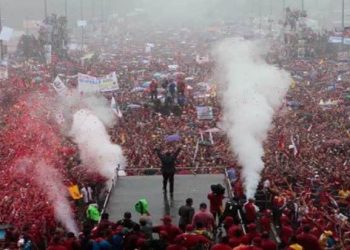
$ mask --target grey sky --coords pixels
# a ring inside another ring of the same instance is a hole
[[[68,16],[72,25],[80,15],[80,1],[83,2],[85,19],[109,15],[113,13],[124,14],[135,8],[141,8],[146,9],[152,18],[160,22],[169,21],[181,21],[185,22],[192,21],[213,20],[221,18],[228,18],[235,19],[244,16],[256,16],[265,15],[280,16],[282,12],[283,0],[67,0],[68,6]],[[41,20],[44,15],[44,0],[0,0],[2,8],[2,15],[4,24],[18,29],[22,28],[23,19],[32,19]],[[339,24],[341,17],[341,0],[304,0],[304,7],[310,14],[310,16],[316,18],[323,23],[331,27],[335,21]],[[48,9],[48,13],[53,13],[64,14],[65,6],[65,0],[47,0]],[[294,8],[302,6],[302,0],[285,0],[285,4]],[[350,19],[350,0],[345,0],[346,9],[346,19]],[[345,23],[350,24],[350,22]]]

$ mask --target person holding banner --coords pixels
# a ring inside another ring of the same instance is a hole
[[[155,151],[161,161],[162,166],[161,167],[161,172],[163,176],[163,191],[165,195],[167,191],[167,184],[169,179],[170,191],[170,195],[173,196],[174,186],[174,177],[176,169],[175,166],[176,160],[182,148],[178,148],[174,153],[169,152],[169,151],[164,154],[161,153],[160,149],[155,148]]]

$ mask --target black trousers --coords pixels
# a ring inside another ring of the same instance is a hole
[[[174,190],[174,173],[162,173],[163,177],[163,191],[166,191],[167,189],[167,185],[169,179],[170,190],[171,195],[172,194]]]

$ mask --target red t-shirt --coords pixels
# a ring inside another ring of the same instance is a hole
[[[212,250],[232,250],[232,249],[231,247],[227,245],[222,243],[217,243],[219,244],[215,244],[211,249]]]
[[[158,232],[164,231],[166,232],[168,237],[167,237],[169,242],[172,243],[173,243],[175,238],[180,234],[181,234],[181,230],[176,226],[171,224],[169,225],[162,225],[154,227],[154,232],[160,233]]]
[[[223,206],[223,202],[224,196],[222,195],[217,195],[213,193],[209,193],[207,197],[209,199],[210,205],[210,212],[214,213],[219,212],[222,206]]]
[[[204,236],[199,234],[191,233],[184,233],[182,234],[177,236],[175,240],[175,242],[181,242],[181,245],[187,248],[192,248],[201,243],[205,244],[210,243],[210,240]]]

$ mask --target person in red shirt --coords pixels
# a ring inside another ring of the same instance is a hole
[[[150,96],[152,100],[156,100],[158,96],[157,97],[158,93],[158,90],[157,92],[158,85],[156,81],[156,80],[153,79],[151,82],[150,87],[149,85],[150,92]]]
[[[238,178],[234,184],[233,183],[234,196],[238,198],[236,199],[242,199],[244,195],[244,192],[242,183]]]
[[[64,243],[64,245],[67,249],[68,250],[78,250],[80,249],[80,245],[79,242],[75,236],[74,233],[70,232],[68,233],[67,234],[67,238]]]
[[[261,231],[265,231],[270,232],[271,228],[271,210],[267,209],[265,210],[264,211],[262,217],[261,216],[260,221]]]
[[[155,226],[153,229],[154,232],[158,233],[162,231],[165,231],[167,234],[169,243],[173,243],[176,237],[181,234],[181,230],[176,226],[172,224],[172,219],[169,215],[165,215],[163,219],[162,217],[163,225]]]
[[[209,212],[207,210],[207,204],[205,203],[201,203],[200,206],[200,210],[194,214],[192,224],[195,227],[198,222],[202,224],[207,230],[212,231],[215,227],[215,221],[213,215]]]
[[[293,229],[290,224],[289,222],[286,222],[282,224],[280,232],[280,238],[283,244],[284,245],[285,245],[289,244],[290,240],[294,233]]]
[[[254,203],[255,200],[253,198],[249,198],[247,203],[244,204],[243,209],[245,214],[246,224],[255,223],[256,217],[256,215],[259,210],[257,206]]]
[[[208,198],[210,206],[210,212],[213,214],[215,221],[218,216],[219,219],[222,213],[223,202],[224,196],[223,194],[218,194],[214,192],[213,193],[213,189],[212,192],[208,194],[207,198]]]
[[[310,232],[311,230],[310,226],[306,225],[303,229],[303,232],[297,235],[297,241],[304,249],[309,250],[321,250],[321,248],[319,244],[318,239]]]
[[[250,249],[251,250],[263,250],[261,247],[261,238],[259,237],[255,237],[252,241],[252,245]]]
[[[240,245],[243,239],[244,240],[245,238],[241,229],[237,229],[233,231],[233,230],[230,229],[229,232],[229,244],[231,247],[235,247]]]
[[[277,244],[273,241],[270,239],[269,238],[269,233],[267,232],[263,232],[261,242],[261,248],[264,250],[277,250]]]
[[[248,231],[246,235],[243,237],[247,238],[249,243],[251,243],[254,238],[261,238],[261,234],[258,232],[257,231],[256,224],[252,223],[247,226],[247,231]]]
[[[46,250],[67,250],[67,249],[61,242],[61,240],[58,236],[54,236],[51,243]]]
[[[216,244],[212,246],[211,250],[232,250],[232,246],[231,248],[228,243],[228,239],[227,237],[223,237],[221,240],[221,242]]]
[[[223,221],[223,226],[226,232],[228,232],[230,228],[230,227],[234,225],[234,218],[230,216],[226,216]]]
[[[187,249],[191,249],[200,245],[209,245],[211,242],[208,238],[201,234],[198,234],[194,232],[194,229],[192,225],[187,225],[186,228],[186,232],[181,234],[176,237],[175,242],[181,242],[181,246],[183,246]]]

